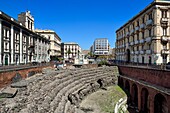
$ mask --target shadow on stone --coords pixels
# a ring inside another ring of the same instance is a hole
[[[18,73],[16,73],[16,74],[12,79],[12,83],[14,83],[18,82],[22,80],[22,76]]]
[[[28,73],[27,76],[28,77],[30,77],[34,75],[35,73],[36,75],[35,71],[32,71]]]
[[[82,107],[80,109],[85,112],[93,112],[94,110],[90,108],[86,108]]]

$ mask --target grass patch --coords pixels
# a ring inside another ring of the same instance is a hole
[[[116,104],[120,99],[121,98],[125,97],[126,95],[124,91],[118,86],[112,86],[106,89],[109,89],[104,93],[101,95],[100,94],[100,99],[96,100],[98,101],[97,103],[99,107],[100,105],[101,110],[106,113],[114,113],[114,109]]]

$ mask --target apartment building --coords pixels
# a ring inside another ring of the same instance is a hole
[[[47,62],[49,58],[48,55],[49,44],[49,40],[39,35],[34,32],[34,20],[32,16],[31,15],[30,11],[24,12],[18,15],[18,20],[16,20],[8,15],[1,11],[0,12],[0,65],[8,65],[25,64],[33,61],[37,61],[40,62],[45,61]]]
[[[117,38],[116,39],[116,60],[130,62],[148,64],[155,64],[166,63],[170,61],[170,36],[170,1],[168,0],[155,0],[144,9],[116,31]]]
[[[61,38],[57,35],[55,31],[51,30],[42,30],[36,29],[35,32],[45,37],[50,40],[50,46],[49,51],[50,49],[49,54],[50,52],[50,58],[53,59],[54,57],[61,56]]]
[[[70,59],[74,60],[75,58],[79,58],[82,50],[81,51],[81,46],[80,48],[79,44],[73,42],[70,42],[66,43],[62,43],[61,45],[61,49],[62,55],[64,59],[64,60],[68,61],[66,60],[72,60]]]
[[[95,40],[91,49],[93,54],[96,55],[108,55],[109,53],[109,49],[110,51],[109,47],[109,43],[107,38],[99,38],[95,39]]]

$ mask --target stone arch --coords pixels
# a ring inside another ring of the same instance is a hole
[[[131,93],[132,99],[132,105],[136,107],[138,106],[138,88],[136,84],[134,83],[132,86],[132,95]]]
[[[155,95],[154,102],[154,113],[168,113],[168,105],[166,99],[162,94],[159,93]]]
[[[121,87],[123,87],[123,77],[122,79],[119,75],[118,80],[118,85]]]
[[[125,83],[125,90],[129,92],[130,92],[130,85],[128,80],[126,80]]]
[[[147,89],[146,88],[142,88],[141,93],[141,111],[145,113],[148,113],[149,107],[148,109],[148,105],[149,101],[148,103],[148,97],[149,93]]]

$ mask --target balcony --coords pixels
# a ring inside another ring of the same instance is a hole
[[[129,32],[126,32],[126,37],[130,36],[129,35]]]
[[[145,42],[144,39],[142,39],[138,42],[141,44]]]
[[[138,44],[140,42],[137,40],[136,39],[135,44]]]
[[[134,34],[134,30],[133,28],[130,32],[130,35],[133,35]]]
[[[167,55],[170,54],[170,51],[167,49],[163,49],[165,50],[161,50],[161,54],[163,55]]]
[[[152,26],[153,22],[153,20],[151,19],[149,20],[147,20],[146,25],[147,27]]]
[[[126,47],[129,47],[129,43],[126,43]]]
[[[148,43],[151,42],[151,37],[148,37],[144,40]]]
[[[143,52],[141,49],[140,54],[144,54],[144,50]]]
[[[163,42],[168,42],[170,40],[169,36],[162,36],[161,38]]]
[[[137,27],[139,26],[135,27],[135,31],[136,33],[139,32],[139,27]]]
[[[135,51],[135,54],[138,55],[139,53],[139,51]]]
[[[146,50],[146,54],[151,54],[151,50]]]
[[[132,56],[134,53],[134,51],[131,51]]]
[[[163,17],[162,19],[161,17],[161,24],[167,24],[168,22],[168,18],[167,17]]]
[[[134,45],[134,42],[131,42],[130,44],[131,46]]]
[[[144,30],[145,28],[145,24],[143,22],[140,26],[140,30]]]

